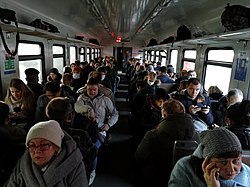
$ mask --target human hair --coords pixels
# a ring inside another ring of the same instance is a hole
[[[226,117],[230,120],[230,126],[237,125],[241,124],[240,123],[239,110],[240,103],[236,103],[232,105],[227,109],[226,113]]]
[[[5,102],[1,101],[0,102],[0,112],[1,110],[0,115],[0,126],[5,124],[6,121],[9,117],[9,107]]]
[[[72,74],[70,73],[65,73],[63,76],[63,83],[68,82],[73,79],[72,76]]]
[[[98,82],[101,83],[101,74],[97,71],[93,71],[89,73],[88,79],[93,78],[97,79]]]
[[[227,96],[228,98],[234,96],[238,97],[243,99],[243,93],[240,89],[234,88],[235,89],[231,89],[228,93]]]
[[[56,93],[60,91],[60,84],[58,82],[54,81],[51,81],[47,82],[44,86],[44,92],[49,91],[53,93]]]
[[[167,96],[167,94],[165,90],[166,89],[160,88],[156,88],[155,92],[153,96],[153,99],[154,101],[159,100],[161,99],[166,100]]]
[[[162,66],[160,67],[159,68],[159,72],[166,73],[167,71],[167,67],[166,66]]]
[[[107,73],[107,71],[105,67],[101,66],[102,67],[98,67],[97,70],[100,74],[101,71],[103,73]]]
[[[163,103],[162,108],[167,114],[185,113],[185,108],[183,104],[179,101],[175,99],[169,99]]]
[[[90,78],[89,78],[87,82],[87,86],[90,85],[99,85],[99,83],[98,79],[92,77]]]
[[[21,91],[21,95],[22,103],[23,107],[22,108],[26,110],[26,109],[28,110],[34,107],[32,106],[34,103],[30,101],[32,100],[36,97],[35,96],[31,89],[20,79],[18,78],[14,78],[12,79],[11,79],[5,99],[5,101],[8,101],[10,98],[12,94],[11,95],[10,87],[13,87],[20,91]]]
[[[60,124],[62,124],[66,120],[69,113],[72,112],[72,107],[68,98],[64,97],[58,97],[51,99],[46,107],[46,113],[47,117],[51,120],[55,120],[56,121]]]
[[[239,110],[239,116],[238,116],[241,120],[242,124],[250,126],[250,101],[248,100],[244,100],[240,103]]]
[[[197,78],[190,78],[188,81],[187,85],[189,86],[191,84],[197,85],[200,84],[200,80]]]
[[[223,93],[219,88],[220,87],[214,86],[210,86],[208,89],[208,94],[210,95],[214,93],[220,94],[224,94]]]

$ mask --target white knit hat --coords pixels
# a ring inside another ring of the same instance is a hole
[[[46,121],[40,122],[31,127],[27,135],[26,140],[26,146],[28,146],[29,141],[34,138],[42,138],[47,140],[53,143],[60,148],[61,146],[62,138],[64,137],[64,133],[61,128],[59,123],[57,121],[53,120],[48,120],[50,121]]]

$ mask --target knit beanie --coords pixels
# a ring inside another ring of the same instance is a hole
[[[64,137],[64,133],[61,128],[59,124],[59,123],[54,120],[48,120],[50,121],[46,121],[40,122],[31,127],[27,135],[26,140],[26,146],[28,146],[29,141],[34,138],[42,138],[47,140],[53,143],[60,148],[61,146],[62,138]]]
[[[241,143],[240,142],[236,135],[232,132],[223,127],[219,127],[221,128],[216,128],[212,130],[210,130],[202,131],[200,135],[201,139],[201,144],[203,148],[203,158],[208,157],[215,157],[223,153],[225,153],[235,151],[242,151]]]

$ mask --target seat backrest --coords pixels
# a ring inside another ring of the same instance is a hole
[[[161,83],[159,87],[165,89],[166,93],[169,93],[173,87],[174,85],[175,87],[175,83]]]
[[[174,166],[176,162],[181,158],[185,156],[191,155],[194,151],[197,148],[198,144],[196,141],[192,140],[177,140],[174,142],[173,153],[173,164]]]
[[[249,166],[250,168],[250,150],[243,150],[242,153],[242,162]]]

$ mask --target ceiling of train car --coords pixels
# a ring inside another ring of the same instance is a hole
[[[101,45],[106,45],[114,43],[117,36],[120,36],[124,42],[131,42],[140,46],[145,46],[151,38],[155,38],[159,42],[171,35],[176,35],[177,27],[183,24],[189,27],[192,33],[207,34],[221,33],[225,30],[220,21],[220,17],[227,3],[244,5],[249,7],[250,3],[245,0],[157,0],[41,0],[0,0],[1,7],[11,7],[17,12],[18,20],[23,23],[27,24],[36,18],[41,18],[58,26],[61,33],[71,35],[81,35],[87,38],[97,38]],[[67,28],[65,31],[63,27]]]

